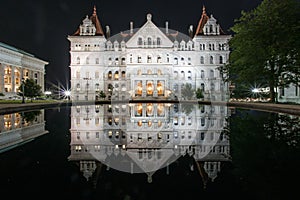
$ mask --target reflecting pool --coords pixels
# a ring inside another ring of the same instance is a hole
[[[36,199],[52,198],[83,199],[112,199],[116,200],[145,199],[191,199],[208,198],[212,199],[229,198],[256,199],[288,199],[297,194],[300,166],[300,123],[299,116],[232,108],[216,105],[149,103],[124,104],[120,103],[95,105],[82,105],[8,114],[0,116],[0,161],[1,193],[11,198],[18,197]]]

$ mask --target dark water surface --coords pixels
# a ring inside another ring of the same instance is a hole
[[[118,200],[181,199],[218,199],[222,198],[257,199],[293,199],[298,196],[300,172],[300,124],[299,117],[281,114],[214,106],[154,104],[134,104],[132,105],[115,105],[77,106],[43,110],[33,113],[26,112],[0,116],[0,148],[0,192],[3,197],[31,199],[107,199]]]

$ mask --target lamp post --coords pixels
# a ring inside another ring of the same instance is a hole
[[[88,95],[89,85],[88,80],[90,80],[90,78],[88,77],[86,77],[82,79],[87,81],[86,86],[86,100],[88,100]]]
[[[22,78],[22,103],[25,103],[25,95],[24,97],[25,90],[25,86],[24,88],[25,85],[24,78]]]

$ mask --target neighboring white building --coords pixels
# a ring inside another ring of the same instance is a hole
[[[220,74],[217,68],[227,62],[229,55],[229,51],[228,42],[231,36],[224,33],[214,17],[206,15],[205,6],[204,8],[195,33],[192,32],[192,26],[188,36],[176,31],[169,29],[167,21],[165,28],[159,28],[153,23],[151,14],[147,15],[146,23],[140,28],[133,29],[133,23],[130,21],[130,29],[114,36],[110,37],[109,27],[107,27],[106,34],[104,34],[94,6],[94,11],[91,17],[86,16],[82,23],[74,34],[69,36],[71,61],[70,59],[72,100],[99,100],[99,91],[104,91],[109,99],[116,100],[122,100],[134,98],[170,98],[175,97],[182,98],[181,91],[183,84],[188,83],[192,85],[193,89],[202,89],[204,93],[204,99],[209,100],[225,101],[229,98],[228,84],[223,82]]]
[[[278,102],[285,103],[300,103],[300,88],[294,84],[290,84],[290,86],[288,87],[282,88],[278,88]]]
[[[35,56],[24,51],[11,46],[0,42],[0,93],[2,93],[7,97],[16,95],[23,80],[30,78],[34,79],[36,83],[42,87],[42,91],[44,92],[44,86],[45,66],[49,63],[42,60],[35,57]]]

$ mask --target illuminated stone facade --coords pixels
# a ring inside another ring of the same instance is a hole
[[[16,48],[0,42],[0,92],[7,96],[14,96],[18,93],[20,85],[22,84],[22,79],[26,80],[29,78],[34,79],[36,83],[42,87],[42,91],[44,91],[44,84],[45,66],[49,63],[37,58],[33,55]]]
[[[108,25],[104,34],[96,12],[96,7],[91,17],[86,16],[79,28],[73,35],[67,36],[70,43],[70,58],[72,101],[91,100],[100,100],[100,91],[103,91],[108,99],[117,100],[124,100],[138,98],[177,98],[180,100],[185,98],[182,94],[182,87],[187,83],[191,85],[193,89],[201,89],[204,94],[204,99],[210,100],[223,101],[227,100],[229,95],[227,83],[223,82],[218,67],[227,62],[229,55],[228,41],[231,37],[224,33],[214,17],[206,14],[205,7],[203,9],[201,18],[195,32],[190,28],[189,36],[173,30],[169,29],[167,21],[165,28],[160,28],[156,26],[152,20],[151,14],[147,14],[146,23],[140,28],[133,28],[133,22],[130,23],[130,29],[111,37]]]

